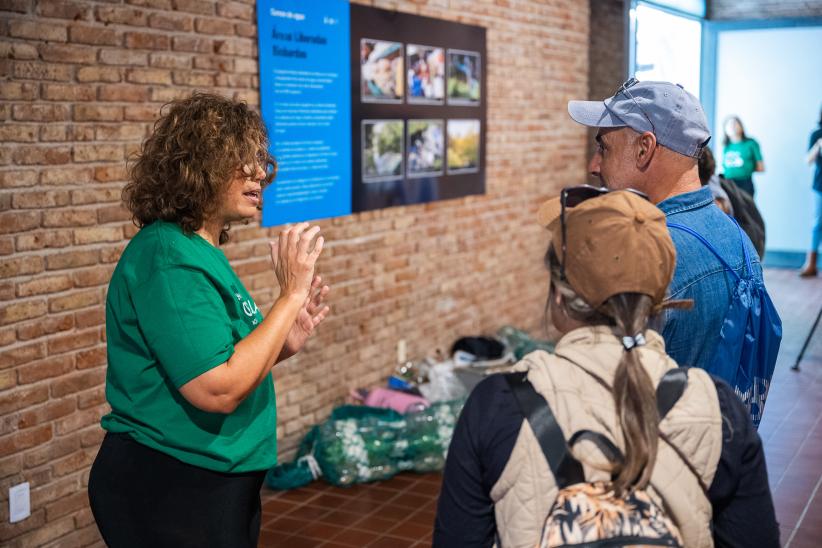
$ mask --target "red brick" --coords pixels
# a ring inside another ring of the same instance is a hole
[[[27,13],[29,9],[30,2],[26,0],[5,0],[0,6],[0,10],[5,11],[15,12],[22,13]]]
[[[19,522],[13,524],[5,523],[0,524],[0,538],[7,539],[18,538],[25,533],[34,530],[38,530],[45,525],[45,510],[32,505],[32,512],[31,516]],[[18,546],[34,546],[30,544],[26,545],[18,544]],[[23,481],[21,476],[20,481]]]
[[[113,269],[112,267],[98,265],[91,268],[76,270],[73,272],[71,278],[74,286],[79,288],[106,285],[110,280]]]
[[[77,369],[88,369],[100,366],[105,365],[107,360],[106,347],[99,347],[93,349],[85,350],[77,353],[76,360],[76,365]],[[91,386],[94,384],[86,384],[83,386]]]
[[[109,246],[101,248],[100,253],[100,263],[114,263],[118,261],[121,256],[123,251],[125,247],[125,244],[121,244],[114,246]]]
[[[48,522],[35,530],[19,538],[22,546],[43,546],[63,537],[74,530],[73,517],[67,517],[52,522]]]
[[[230,57],[206,56],[194,56],[194,69],[211,70],[222,72],[234,72],[235,59]]]
[[[29,60],[38,59],[39,55],[36,47],[32,44],[17,42],[7,42],[5,43],[0,43],[0,56],[5,59],[12,59]]]
[[[152,122],[158,119],[160,107],[159,105],[130,105],[125,107],[124,108],[124,119],[128,121],[139,121]]]
[[[82,432],[81,433],[81,447],[99,447],[102,441],[103,437],[105,433],[98,425],[97,427],[93,427]]]
[[[72,243],[71,233],[64,231],[31,231],[15,237],[15,249],[18,251],[30,251],[48,248],[61,248],[66,247]]]
[[[73,160],[78,163],[87,162],[118,162],[124,160],[124,150],[122,145],[92,144],[87,145],[75,145],[72,151]]]
[[[43,218],[42,223],[44,227],[71,227],[92,225],[96,223],[96,216],[93,210],[70,209],[72,210],[63,210],[47,211],[43,212]]]
[[[257,38],[257,28],[256,24],[239,22],[235,24],[235,32],[237,36],[245,37],[250,38]]]
[[[102,166],[95,168],[94,175],[94,180],[97,181],[102,182],[123,181],[127,179],[127,172],[125,166],[121,165],[116,165],[112,166]],[[128,109],[125,110],[128,114]]]
[[[173,71],[173,80],[176,85],[188,86],[205,88],[214,87],[215,75],[210,73],[186,71]]]
[[[35,343],[31,344],[20,345],[4,350],[0,357],[0,368],[8,368],[31,362],[46,357],[46,349],[44,343]]]
[[[50,401],[40,406],[28,408],[18,413],[14,417],[14,425],[17,429],[22,430],[48,422],[67,415],[78,409],[74,398],[65,398]],[[26,467],[29,468],[43,464],[49,460],[61,455],[59,454],[55,455],[52,451],[45,459],[31,459],[29,455],[26,456]],[[74,448],[79,448],[79,439],[73,444]]]
[[[83,332],[75,332],[57,336],[50,337],[47,344],[49,356],[61,354],[72,351],[93,346],[99,342],[98,329],[94,329]]]
[[[148,18],[146,10],[125,7],[113,6],[100,6],[95,9],[95,16],[98,21],[105,23],[111,23],[141,27],[146,25]]]
[[[167,30],[171,31],[188,32],[193,31],[193,17],[181,14],[161,13],[152,13],[149,19],[148,25],[152,28]]]
[[[111,67],[82,67],[77,69],[76,77],[78,82],[104,82],[113,83],[120,82],[122,79],[120,69]]]
[[[40,61],[18,61],[13,64],[13,75],[15,79],[32,80],[67,81],[71,81],[74,68],[68,65],[62,64],[48,63]],[[78,69],[78,73],[82,69]]]
[[[75,185],[90,182],[92,181],[92,168],[79,166],[66,166],[59,168],[46,168],[41,170],[40,179],[40,184],[56,186],[65,185]]]
[[[104,101],[137,102],[144,102],[149,100],[149,89],[143,86],[125,85],[111,85],[101,87],[99,93],[99,100]]]
[[[53,23],[47,23],[22,19],[13,19],[8,22],[8,32],[10,37],[58,42],[67,42],[67,31],[65,25]]]
[[[224,17],[250,21],[254,20],[254,6],[237,2],[219,2],[217,5],[217,15]]]
[[[96,388],[82,392],[77,395],[77,405],[79,409],[86,409],[95,406],[106,404],[105,386],[104,382],[106,377],[104,368],[98,368],[96,372],[99,380],[99,386]]]
[[[75,326],[74,316],[70,314],[59,316],[48,316],[43,319],[18,325],[16,334],[19,341],[24,341],[38,338],[55,333],[70,330]]]
[[[105,320],[105,309],[101,307],[99,308],[75,312],[75,321],[78,328],[82,328],[94,326],[100,326],[104,324]],[[83,368],[88,367],[88,365],[80,366],[81,359],[81,355],[78,353],[78,368]]]
[[[74,370],[74,358],[71,354],[66,356],[58,356],[47,358],[43,360],[20,366],[17,369],[17,382],[21,385],[34,383],[49,378],[60,376]]]
[[[60,419],[54,422],[54,430],[57,435],[64,435],[92,425],[97,425],[104,413],[103,408],[98,407],[80,411]]]
[[[0,260],[0,279],[4,279],[24,275],[36,274],[44,270],[44,262],[41,256],[23,255],[19,256]]]
[[[64,121],[69,119],[69,108],[65,105],[41,104],[30,105],[24,104],[15,104],[12,109],[12,115],[15,120],[22,121],[49,122]]]
[[[107,65],[140,66],[148,65],[148,53],[119,49],[101,49],[99,56],[100,62]],[[101,91],[107,88],[103,87]]]
[[[60,44],[46,44],[38,45],[38,51],[42,59],[48,62],[63,63],[82,64],[89,65],[96,64],[96,50],[83,46]]]
[[[91,14],[91,7],[83,3],[72,2],[65,0],[41,0],[37,2],[36,13],[41,16],[45,17],[66,19],[73,20],[86,20],[90,18]]]
[[[169,11],[167,10],[171,10],[172,6],[171,0],[126,0],[126,3],[139,6],[150,8],[154,8]]]
[[[15,433],[0,438],[0,458],[47,442],[53,437],[52,424],[46,424],[40,426]]]
[[[0,188],[5,189],[10,188],[30,187],[37,183],[37,171],[31,170],[14,170],[12,171],[0,171]]]
[[[88,450],[82,450],[76,452],[53,463],[52,470],[54,477],[61,477],[90,467],[96,455],[96,451]],[[88,493],[84,490],[74,495],[63,498],[53,504],[46,507],[47,513],[47,518],[50,520],[66,514],[75,512],[87,506],[88,502]],[[72,530],[74,524],[72,519]]]
[[[198,33],[209,35],[222,35],[233,36],[234,32],[234,26],[233,22],[220,19],[214,19],[198,18],[195,22],[195,28]]]
[[[212,53],[213,49],[213,43],[211,39],[186,36],[175,36],[172,40],[172,49],[176,51],[182,51],[202,53]]]
[[[36,99],[38,95],[38,88],[37,84],[16,82],[0,82],[0,100],[14,100],[31,101]]]
[[[215,2],[206,0],[174,0],[174,8],[179,11],[207,15],[215,14]]]
[[[171,43],[171,39],[167,34],[140,32],[125,32],[125,47],[129,49],[142,49],[165,50],[169,49]]]
[[[56,147],[52,146],[48,147],[38,146],[16,146],[12,157],[17,165],[51,165],[64,164],[70,162],[70,149],[67,147]]]
[[[18,297],[27,297],[53,293],[66,290],[72,288],[72,281],[70,277],[66,275],[58,275],[56,276],[43,277],[17,284],[16,289],[16,293]]]
[[[180,69],[190,69],[192,65],[192,55],[185,53],[157,52],[150,54],[149,64],[153,67],[159,68]]]
[[[0,370],[0,391],[5,391],[16,386],[17,384],[16,377],[16,373],[13,369]],[[0,473],[0,477],[4,477],[1,475]]]
[[[34,211],[16,211],[12,212],[8,212],[0,213],[0,234],[6,234],[25,231],[37,228],[40,224],[41,213]],[[0,275],[4,272],[6,262],[0,263]]]
[[[94,45],[119,45],[122,40],[120,33],[114,29],[102,27],[98,25],[93,26],[89,25],[74,25],[69,28],[69,41],[76,43]]]
[[[38,126],[31,124],[5,124],[0,126],[0,142],[37,142]]]
[[[73,112],[73,117],[75,121],[107,121],[114,122],[123,120],[123,111],[122,107],[116,106],[90,105],[74,105]]]
[[[54,254],[46,256],[46,270],[59,270],[95,264],[98,262],[99,254],[95,248],[91,250],[73,250],[61,253]]]
[[[70,140],[69,135],[70,127],[61,125],[46,125],[40,127],[39,136],[40,134],[40,140],[44,142],[63,142]]]
[[[62,84],[44,84],[42,88],[42,95],[43,99],[53,101],[93,101],[96,97],[95,88],[91,86],[68,85]]]
[[[46,191],[18,192],[12,196],[12,207],[16,209],[24,209],[62,207],[69,203],[69,195],[68,191],[56,190],[58,191]],[[51,163],[60,163],[58,162],[48,162]]]
[[[104,242],[113,242],[120,241],[123,237],[123,231],[121,227],[93,227],[89,228],[79,228],[74,230],[74,240],[76,245],[80,245]]]
[[[133,68],[126,71],[126,79],[128,82],[140,84],[170,84],[172,83],[170,70],[154,69]]]
[[[249,39],[233,38],[235,39],[227,38],[226,39],[214,40],[215,52],[221,55],[229,55],[250,56],[253,54],[255,46],[255,42]]]
[[[101,303],[100,292],[96,289],[92,289],[73,293],[69,295],[58,297],[53,297],[49,299],[49,312],[54,313],[83,308]]]

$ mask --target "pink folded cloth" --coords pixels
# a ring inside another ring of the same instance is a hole
[[[371,389],[362,401],[364,405],[383,408],[389,408],[401,413],[407,413],[412,406],[416,407],[421,406],[426,407],[430,405],[429,401],[422,397],[382,387]]]

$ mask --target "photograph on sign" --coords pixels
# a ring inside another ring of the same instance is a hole
[[[401,103],[403,99],[404,77],[403,43],[393,42],[365,38],[360,41],[361,97],[362,102]]]
[[[443,104],[445,95],[445,53],[443,48],[431,47],[422,45],[411,44],[407,45],[407,95],[409,103],[428,104]]]
[[[447,154],[448,174],[460,173],[471,173],[479,170],[480,131],[480,120],[447,120],[447,135],[448,141]]]
[[[443,120],[423,119],[419,120],[407,120],[407,177],[413,178],[442,175],[444,166],[444,133]]]
[[[480,74],[481,58],[479,53],[475,52],[453,49],[448,49],[447,71],[448,77],[447,85],[448,95],[448,103],[454,105],[465,105],[476,106],[480,105],[481,89],[481,81]]]
[[[377,182],[403,178],[403,120],[362,120],[362,179],[366,182]]]

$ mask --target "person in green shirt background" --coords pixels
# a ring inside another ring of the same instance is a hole
[[[323,301],[330,290],[313,271],[324,244],[319,228],[303,223],[284,229],[269,250],[280,291],[278,298],[264,317],[218,246],[227,242],[229,225],[257,218],[264,186],[273,180],[276,170],[262,119],[245,104],[211,94],[197,93],[167,105],[132,165],[123,197],[139,230],[124,251],[111,278],[106,304],[107,368],[106,396],[112,412],[102,418],[102,427],[107,431],[90,473],[88,489],[92,512],[106,544],[112,547],[256,547],[260,528],[260,489],[266,471],[277,461],[275,396],[271,368],[299,351],[330,311]]]
[[[759,144],[754,139],[747,137],[740,119],[735,116],[731,116],[724,122],[723,159],[723,170],[725,178],[731,180],[753,197],[755,192],[752,178],[753,172],[763,172],[765,168]]]

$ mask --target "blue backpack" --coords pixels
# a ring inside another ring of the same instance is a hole
[[[684,231],[695,237],[712,252],[736,280],[733,296],[720,331],[720,339],[707,371],[729,383],[748,409],[754,426],[758,428],[762,417],[771,379],[774,371],[782,335],[782,322],[762,282],[754,278],[750,259],[739,224],[732,219],[739,230],[745,262],[745,277],[741,276],[723,259],[715,248],[701,235],[689,227],[669,222],[668,227]]]

